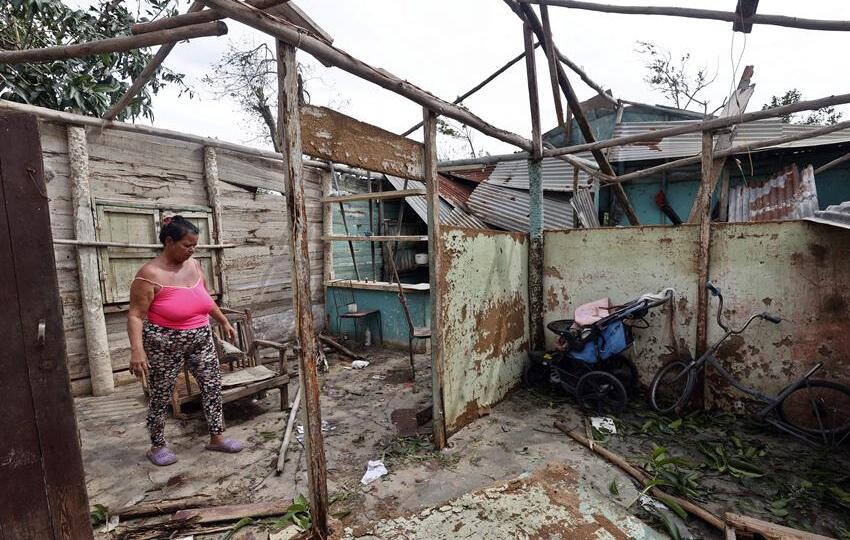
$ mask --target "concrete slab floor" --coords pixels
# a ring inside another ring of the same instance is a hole
[[[556,463],[576,471],[578,484],[624,508],[638,496],[633,484],[622,472],[550,427],[556,417],[578,426],[580,418],[565,399],[552,408],[550,398],[525,389],[518,389],[485,416],[451,437],[451,448],[435,453],[426,437],[400,437],[391,419],[394,409],[421,409],[431,404],[429,356],[417,355],[417,392],[407,383],[408,363],[406,352],[376,349],[368,351],[369,366],[362,370],[345,369],[351,363],[330,356],[331,371],[322,377],[322,419],[328,423],[325,438],[329,491],[335,531],[368,526],[386,518],[433,507],[460,496]],[[241,454],[227,455],[203,451],[207,430],[201,414],[187,421],[168,420],[167,436],[180,461],[170,467],[156,468],[144,456],[149,441],[144,424],[145,406],[140,386],[124,387],[108,398],[81,398],[76,401],[90,504],[102,504],[113,509],[142,501],[209,495],[211,505],[289,499],[308,492],[303,453],[298,442],[292,442],[284,475],[276,477],[273,471],[287,414],[278,411],[276,390],[257,403],[246,400],[224,406],[229,435],[247,442]],[[390,473],[367,487],[359,484],[368,460],[383,459]],[[258,528],[245,528],[234,537],[266,538],[267,533]],[[612,481],[620,487],[616,498],[608,493]]]

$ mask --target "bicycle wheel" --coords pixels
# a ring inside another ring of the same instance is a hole
[[[835,382],[824,380],[809,380],[807,384],[795,390],[783,399],[776,409],[780,420],[803,432],[823,438],[831,441],[837,435],[847,432],[850,428],[850,388]]]
[[[688,402],[693,391],[696,374],[694,370],[689,368],[689,363],[674,360],[661,368],[654,377],[650,387],[650,405],[657,412],[664,414],[673,412],[678,413]]]
[[[577,402],[585,410],[599,414],[619,414],[624,410],[627,399],[626,391],[622,383],[612,374],[600,371],[593,371],[586,374],[579,379],[575,390]]]

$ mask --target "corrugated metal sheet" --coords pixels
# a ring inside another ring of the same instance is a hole
[[[614,132],[614,137],[628,136],[643,133],[648,134],[645,141],[611,149],[609,160],[613,162],[624,162],[678,158],[698,155],[701,150],[701,133],[697,132],[670,137],[660,140],[651,138],[653,131],[684,125],[698,123],[689,121],[677,121],[675,122],[642,122],[621,124]],[[735,146],[814,130],[823,126],[811,126],[784,123],[778,120],[764,120],[748,123],[738,126],[734,141]],[[761,152],[777,148],[798,148],[845,142],[850,141],[850,128],[808,139],[796,141],[755,151]]]
[[[468,205],[472,213],[486,223],[511,231],[528,232],[529,218],[530,198],[528,192],[501,187],[490,182],[482,182],[473,192],[468,201]],[[562,196],[546,195],[544,199],[544,229],[564,229],[573,227],[573,211],[568,201]]]
[[[570,202],[572,207],[578,216],[581,224],[584,228],[595,228],[600,226],[595,203],[589,190],[582,189],[575,193]]]
[[[850,229],[850,200],[837,205],[828,206],[825,211],[817,211],[813,217],[806,218],[807,220],[843,228]]]
[[[472,182],[479,183],[488,180],[496,165],[470,165],[448,171],[443,171],[443,172]]]
[[[447,200],[454,206],[458,206],[465,207],[467,201],[474,188],[474,185],[468,185],[460,181],[459,182],[439,173],[440,195]]]
[[[472,228],[487,228],[486,224],[482,223],[473,216],[466,213],[463,209],[454,207],[441,197],[439,213],[441,222],[458,226]],[[423,196],[412,196],[404,199],[422,221],[427,223],[427,199]],[[386,175],[387,180],[391,183],[396,190],[411,189],[426,189],[425,183],[413,180],[407,180],[389,175]]]
[[[660,139],[652,139],[653,131],[684,125],[693,124],[700,121],[666,121],[662,122],[633,122],[622,124],[614,130],[614,137],[647,133],[646,141],[609,149],[608,159],[612,163],[672,159],[698,155],[701,150],[701,133],[697,132]],[[778,120],[764,120],[738,126],[733,145],[747,144],[813,130],[822,127],[782,123]],[[575,167],[556,158],[543,158],[543,187],[544,191],[572,192]],[[529,189],[527,161],[499,162],[488,179],[490,183],[517,189]],[[850,128],[828,134],[758,150],[753,152],[762,152],[778,148],[798,148],[846,142],[850,142]],[[590,176],[579,170],[579,186],[584,187],[590,184]],[[593,157],[588,151],[574,155],[592,161]]]
[[[572,192],[574,180],[574,175],[577,169],[572,165],[556,158],[544,158],[542,164],[542,182],[544,191]],[[526,160],[517,161],[501,162],[496,165],[487,182],[492,184],[510,188],[528,190],[529,186],[528,175],[528,164]],[[590,175],[578,169],[580,187],[587,187],[591,182]],[[592,155],[588,153],[575,154],[576,157],[592,160]]]
[[[795,164],[771,178],[756,184],[738,186],[730,190],[728,222],[743,222],[766,221],[800,219],[813,216],[818,207],[817,193],[814,176],[813,167],[809,166],[800,174]]]

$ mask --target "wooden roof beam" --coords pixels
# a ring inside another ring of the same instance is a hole
[[[176,42],[202,37],[215,36],[221,36],[227,33],[227,26],[221,21],[207,23],[160,31],[139,35],[123,36],[83,43],[33,49],[6,51],[0,51],[0,64],[43,63],[108,53],[124,52],[136,49]]]
[[[740,20],[740,16],[734,12],[680,7],[656,6],[623,6],[573,0],[516,0],[525,4],[543,4],[590,11],[609,13],[641,15],[653,15],[724,21],[734,23]],[[778,26],[801,29],[828,31],[850,31],[850,21],[807,19],[789,16],[757,14],[753,13],[750,23]]]
[[[229,17],[268,34],[294,46],[310,54],[320,61],[341,69],[400,95],[438,114],[454,119],[490,136],[525,150],[531,150],[531,141],[517,134],[495,127],[474,114],[463,108],[445,101],[422,89],[382,69],[374,67],[337,48],[296,29],[290,24],[272,15],[234,0],[201,0],[209,7],[218,9]]]

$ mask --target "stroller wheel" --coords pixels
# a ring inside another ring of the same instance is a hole
[[[621,382],[612,374],[601,371],[593,371],[579,378],[575,391],[577,400],[581,408],[589,412],[599,414],[619,414],[624,410],[627,400],[626,390]]]
[[[525,386],[530,388],[539,386],[549,380],[549,368],[541,363],[533,360],[530,360],[523,371],[522,380]]]
[[[627,392],[631,395],[635,393],[639,386],[639,376],[637,368],[633,361],[629,357],[622,355],[616,355],[609,359],[609,368],[605,370],[612,373],[623,385]]]

